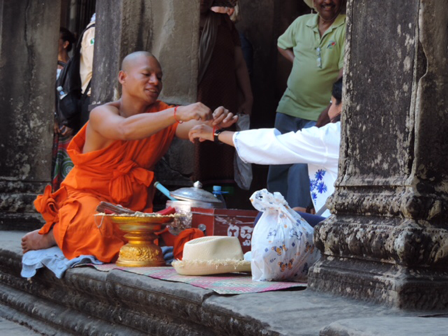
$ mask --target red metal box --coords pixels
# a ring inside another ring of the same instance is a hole
[[[251,250],[251,241],[254,225],[254,221],[258,213],[256,210],[221,209],[191,207],[192,217],[192,227],[197,228],[200,224],[204,224],[206,227],[206,235],[209,236],[233,236],[238,237],[242,247],[243,253],[247,252]]]

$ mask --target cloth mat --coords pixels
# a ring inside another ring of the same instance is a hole
[[[219,294],[233,294],[256,293],[278,290],[297,287],[307,288],[307,283],[287,282],[264,282],[252,281],[251,275],[233,273],[232,274],[217,276],[183,276],[178,274],[173,267],[120,267],[115,264],[104,264],[102,265],[90,264],[87,266],[92,266],[101,271],[108,271],[116,269],[132,273],[148,276],[152,278],[163,280],[186,283],[198,287],[212,290]]]
[[[28,279],[34,276],[39,268],[46,267],[55,274],[56,278],[62,278],[62,277],[67,269],[72,268],[80,264],[92,264],[99,265],[103,263],[91,255],[82,255],[69,261],[64,255],[58,245],[47,249],[29,251],[24,254],[22,258],[22,267],[21,276]],[[161,247],[165,261],[169,265],[173,260],[173,247],[165,246],[166,247]]]
[[[29,251],[24,254],[22,258],[22,267],[21,276],[25,278],[30,278],[34,276],[39,268],[46,267],[54,273],[57,278],[61,278],[67,269],[71,268],[81,263],[103,264],[93,256],[89,255],[83,255],[69,261],[63,254],[59,247],[55,246],[47,249]]]

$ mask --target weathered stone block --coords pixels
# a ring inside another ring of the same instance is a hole
[[[448,46],[448,3],[425,0],[397,1],[388,4],[385,12],[383,3],[364,0],[349,2],[346,65],[342,142],[339,177],[336,183],[336,190],[328,203],[334,215],[316,227],[315,242],[324,255],[311,271],[309,282],[311,288],[356,298],[376,301],[407,309],[445,309],[448,305],[448,296],[441,294],[448,285],[448,170],[443,153],[447,152],[448,110],[446,104],[440,104],[448,96],[446,51]]]
[[[0,1],[0,76],[2,80],[0,87],[0,102],[2,117],[0,128],[0,227],[4,229],[6,224],[11,228],[22,228],[35,226],[37,222],[32,203],[37,193],[42,192],[44,187],[51,179],[51,154],[53,138],[54,89],[59,31],[59,19],[53,14],[60,11],[60,2],[45,0],[36,1]]]

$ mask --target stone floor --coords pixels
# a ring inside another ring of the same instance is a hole
[[[186,284],[158,280],[117,270],[105,273],[87,267],[68,270],[63,279],[56,279],[49,270],[41,269],[31,282],[20,278],[20,239],[23,232],[1,231],[0,236],[0,304],[4,306],[0,311],[0,315],[28,325],[35,325],[37,331],[47,335],[62,335],[66,334],[87,335],[236,335],[402,335],[410,336],[426,334],[434,336],[448,335],[448,311],[438,312],[402,311],[366,302],[355,301],[307,290],[279,291],[255,294],[229,295],[219,295],[214,292]]]

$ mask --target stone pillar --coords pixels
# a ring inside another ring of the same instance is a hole
[[[97,0],[97,7],[95,51],[92,100],[94,104],[101,104],[120,97],[120,89],[117,78],[122,59],[131,52],[143,50],[149,51],[157,57],[162,66],[164,74],[163,82],[164,86],[160,99],[166,102],[176,104],[188,104],[196,101],[196,91],[199,15],[199,1],[181,0],[158,1],[154,0]]]
[[[164,75],[163,79],[164,87],[159,99],[170,104],[188,104],[196,101],[197,91],[197,85],[199,29],[199,1],[183,0],[97,0],[97,15],[93,79],[92,90],[92,104],[100,104],[120,98],[120,88],[117,78],[122,59],[128,54],[135,51],[146,50],[154,54],[161,64]],[[157,178],[163,183],[175,185],[190,185],[191,181],[186,176],[191,175],[193,170],[193,152],[194,148],[190,142],[176,139],[171,149],[162,160],[156,169]]]
[[[60,2],[48,0],[22,1],[10,1],[0,0],[0,76],[1,80],[0,91],[1,120],[0,127],[0,229],[22,229],[41,225],[41,216],[35,213],[32,202],[35,198],[51,180],[51,154],[53,138],[54,85],[56,76],[57,44],[59,33],[59,18]]]
[[[404,309],[446,309],[448,305],[448,168],[446,156],[448,152],[448,109],[446,101],[448,94],[448,64],[447,60],[448,40],[448,3],[444,1],[422,0],[402,0],[384,3],[379,1],[351,0],[349,4],[348,46],[346,60],[342,142],[339,176],[336,185],[336,190],[329,203],[333,215],[315,229],[315,243],[324,255],[312,269],[309,276],[310,288],[360,299],[371,300]]]

